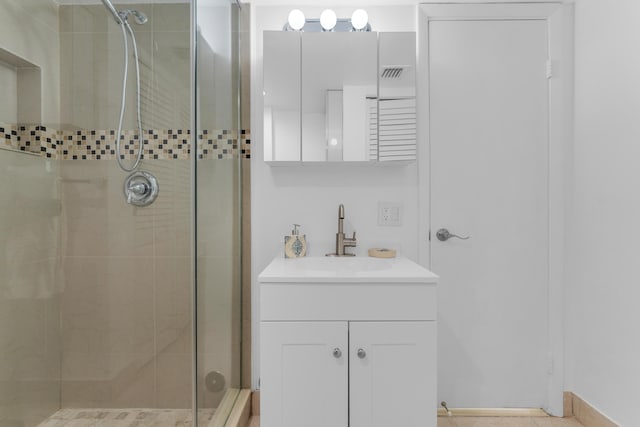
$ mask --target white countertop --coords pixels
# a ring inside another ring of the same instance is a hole
[[[385,259],[366,257],[310,257],[291,259],[277,257],[262,271],[258,278],[261,283],[284,283],[288,282],[305,283],[421,283],[437,284],[438,276],[416,263],[404,257]]]

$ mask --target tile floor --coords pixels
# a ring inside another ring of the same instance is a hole
[[[192,417],[191,410],[185,409],[176,410],[172,409],[61,409],[42,423],[37,427],[192,427]],[[205,410],[200,413],[201,424],[205,425],[212,417],[215,410]]]
[[[438,417],[438,427],[582,427],[582,424],[573,418],[537,417]]]
[[[533,418],[525,417],[451,417],[447,418],[443,417],[438,417],[438,427],[583,427],[578,421],[572,418],[537,417]],[[260,416],[254,416],[250,419],[248,427],[260,427]]]

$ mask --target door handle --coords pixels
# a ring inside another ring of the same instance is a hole
[[[451,238],[457,238],[462,240],[466,240],[470,238],[470,236],[461,236],[448,232],[450,231],[444,228],[440,228],[436,233],[436,238],[437,236],[438,240],[443,241],[443,242],[448,240]]]

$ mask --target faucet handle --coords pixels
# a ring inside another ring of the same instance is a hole
[[[345,238],[344,241],[344,246],[353,247],[355,247],[357,243],[356,238],[356,233],[354,230],[353,235],[351,238]]]

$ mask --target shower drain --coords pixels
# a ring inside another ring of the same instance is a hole
[[[226,384],[226,380],[223,374],[217,371],[210,371],[205,377],[205,386],[208,391],[213,392],[219,392],[224,390]]]

